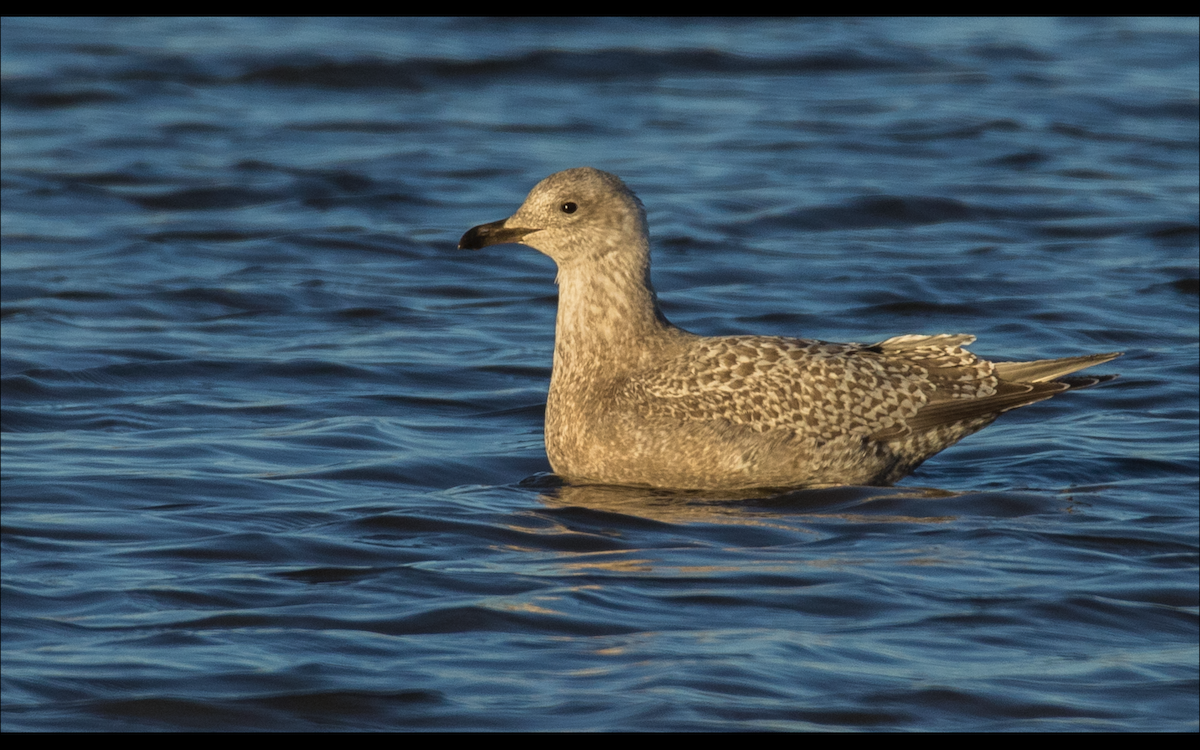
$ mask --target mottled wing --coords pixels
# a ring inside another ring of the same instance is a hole
[[[791,429],[804,437],[823,442],[848,433],[886,440],[910,433],[917,415],[933,404],[985,399],[995,394],[998,383],[991,365],[963,349],[973,336],[901,336],[873,345],[845,344],[767,337],[725,337],[698,340],[686,354],[630,382],[629,389],[642,392],[648,415],[688,420],[724,419],[761,430]]]

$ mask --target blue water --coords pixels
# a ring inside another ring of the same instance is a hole
[[[1194,20],[146,20],[14,19],[2,21],[2,729],[7,730],[1198,730],[1198,219],[1200,25]],[[551,475],[541,442],[556,302],[552,261],[519,246],[456,251],[463,230],[510,214],[541,177],[582,164],[619,173],[648,206],[657,285],[667,317],[697,334],[757,333],[869,342],[904,333],[975,333],[977,353],[1006,360],[1124,351],[1116,381],[1014,412],[931,460],[893,489],[843,488],[770,495],[712,496],[565,485]]]

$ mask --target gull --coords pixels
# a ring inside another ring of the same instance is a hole
[[[618,176],[586,166],[554,173],[537,184],[512,217],[472,228],[458,242],[461,250],[515,242],[536,249],[556,261],[559,292],[553,367],[546,408],[545,447],[553,472],[573,483],[709,490],[844,485],[892,485],[927,459],[992,422],[1004,412],[1116,377],[1064,377],[1121,355],[1110,353],[1023,362],[990,362],[964,349],[976,338],[965,334],[901,335],[869,345],[769,336],[699,336],[672,325],[661,312],[650,279],[650,245],[643,204]]]

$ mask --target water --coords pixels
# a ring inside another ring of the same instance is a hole
[[[3,237],[3,730],[468,729],[491,730],[1197,730],[1198,26],[1195,20],[148,20],[13,19],[2,23]],[[584,164],[619,173],[647,204],[655,249],[654,279],[669,319],[699,334],[760,333],[870,342],[901,333],[976,333],[982,355],[1020,360],[1122,350],[1116,382],[1017,411],[930,461],[894,489],[845,488],[758,496],[716,496],[565,486],[550,476],[540,437],[553,346],[554,264],[534,251],[508,246],[468,254],[453,247],[467,227],[508,216],[542,176]]]

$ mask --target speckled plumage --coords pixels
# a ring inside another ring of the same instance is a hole
[[[555,173],[538,184],[512,218],[472,228],[459,242],[462,249],[518,241],[555,259],[560,290],[553,372],[546,414],[546,448],[553,470],[572,481],[701,489],[893,483],[926,459],[993,421],[1000,413],[1108,378],[1062,378],[1067,374],[1117,357],[1116,353],[1031,362],[988,362],[963,349],[975,339],[968,335],[899,336],[870,345],[755,336],[700,337],[673,326],[661,315],[649,279],[649,238],[641,201],[615,176],[589,167]]]

